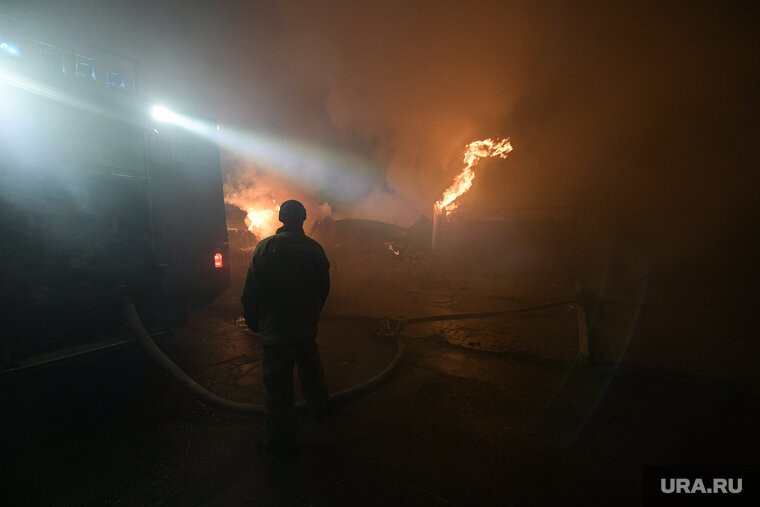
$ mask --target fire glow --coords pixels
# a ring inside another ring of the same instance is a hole
[[[450,212],[456,209],[458,205],[455,201],[460,196],[465,193],[471,188],[475,173],[473,169],[480,159],[486,157],[496,157],[505,158],[513,149],[508,138],[496,142],[491,139],[487,139],[473,142],[467,145],[464,154],[465,167],[455,178],[453,183],[444,193],[442,199],[435,203],[436,210]]]
[[[389,252],[396,256],[400,255],[400,251],[392,241],[389,241],[384,243],[384,244]]]
[[[246,224],[248,225],[248,230],[254,233],[260,238],[267,237],[275,233],[279,222],[278,213],[280,208],[275,199],[271,199],[274,207],[270,208],[247,208]]]

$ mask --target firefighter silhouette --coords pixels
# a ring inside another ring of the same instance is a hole
[[[295,448],[296,422],[294,402],[293,369],[297,366],[302,392],[315,424],[323,423],[327,404],[328,395],[316,340],[319,318],[330,289],[329,263],[322,247],[318,242],[306,236],[303,229],[306,213],[304,206],[296,200],[288,200],[280,207],[279,220],[284,224],[274,235],[260,241],[254,251],[241,296],[244,317],[249,329],[261,335],[263,350],[263,383],[266,433],[259,441],[259,448],[272,451],[289,450]]]

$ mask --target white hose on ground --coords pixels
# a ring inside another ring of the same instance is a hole
[[[124,310],[129,323],[136,335],[138,342],[149,357],[167,371],[196,397],[205,404],[226,411],[246,415],[256,415],[264,413],[264,407],[260,405],[229,400],[211,392],[199,384],[174,363],[156,344],[144,327],[133,304],[125,303]],[[405,348],[404,343],[397,337],[397,350],[395,356],[381,372],[364,382],[348,389],[334,393],[329,398],[329,404],[333,404],[347,401],[367,391],[376,387],[388,378],[397,368]],[[305,403],[300,402],[295,405],[299,409],[305,408]]]

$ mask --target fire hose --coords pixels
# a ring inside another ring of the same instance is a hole
[[[192,394],[206,405],[230,412],[246,415],[256,415],[264,413],[264,406],[225,399],[202,386],[186,373],[159,348],[145,328],[133,304],[125,302],[124,309],[129,323],[135,333],[138,342],[151,359],[166,371]],[[405,349],[404,343],[395,333],[397,350],[395,356],[381,372],[366,381],[347,389],[331,394],[328,401],[331,405],[347,401],[378,386],[390,376],[397,368]],[[305,407],[305,403],[299,401],[295,407],[302,411]]]
[[[366,381],[347,389],[331,394],[328,401],[331,405],[348,401],[378,386],[392,375],[397,368],[404,352],[405,346],[399,335],[406,325],[459,319],[493,317],[545,309],[574,303],[573,299],[530,307],[503,311],[451,314],[405,319],[401,317],[397,319],[383,318],[375,333],[395,338],[397,350],[395,356],[381,372]],[[192,394],[206,405],[230,412],[246,415],[264,414],[264,406],[226,399],[206,389],[189,376],[160,349],[144,327],[133,304],[126,302],[124,308],[129,323],[136,335],[138,342],[151,359],[164,369]],[[325,317],[338,320],[363,321],[377,321],[373,317],[357,315],[333,315]],[[304,402],[297,402],[296,409],[301,410],[307,407]]]

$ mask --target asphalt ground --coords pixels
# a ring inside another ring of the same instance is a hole
[[[572,304],[547,309],[496,318],[456,320],[406,326],[400,334],[408,349],[394,377],[374,391],[335,409],[329,421],[340,442],[333,450],[302,446],[294,456],[259,452],[255,443],[263,428],[262,418],[237,416],[210,409],[195,401],[134,347],[14,378],[3,383],[2,505],[571,505],[575,504],[638,505],[642,503],[644,466],[665,464],[742,465],[758,464],[758,391],[739,385],[610,364],[593,367],[578,365],[576,314]],[[573,288],[566,284],[464,277],[395,280],[382,278],[338,283],[326,308],[318,339],[331,392],[349,387],[378,373],[395,354],[394,340],[376,334],[374,325],[329,316],[350,314],[411,317],[521,308],[571,298]],[[194,378],[221,395],[261,404],[260,344],[240,323],[236,287],[210,306],[193,313],[189,326],[159,341],[163,349]]]

